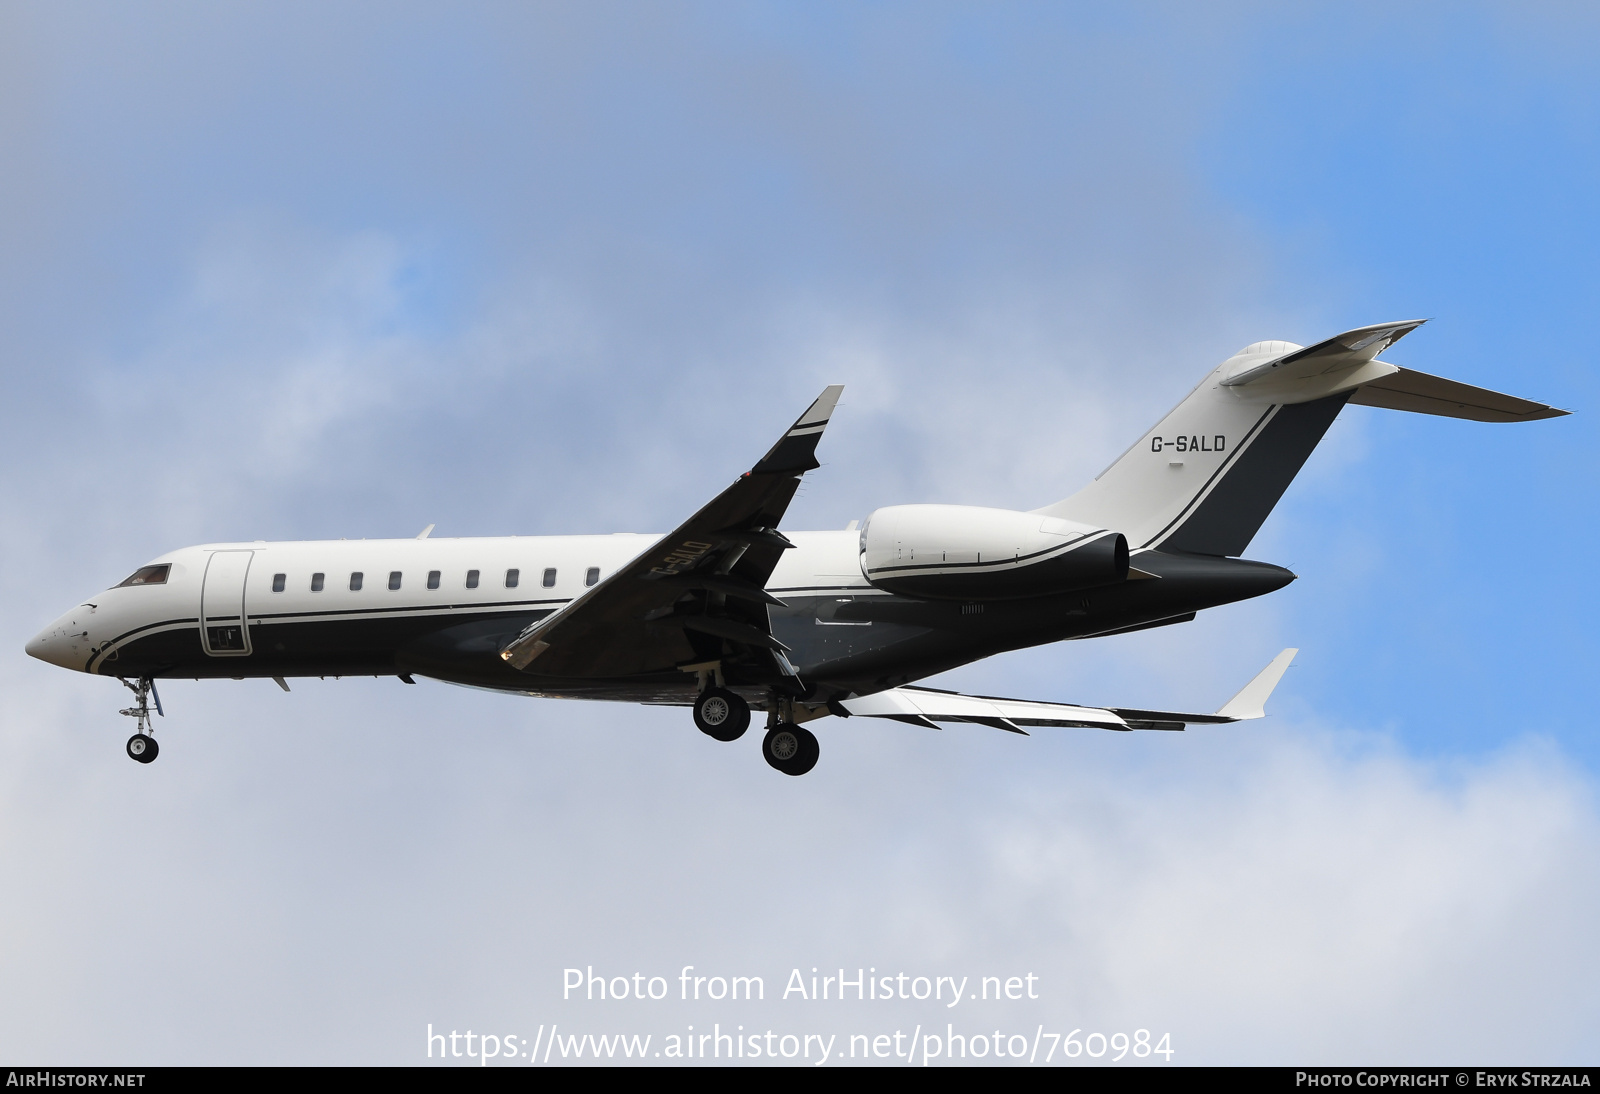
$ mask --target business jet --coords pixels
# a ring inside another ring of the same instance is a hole
[[[288,690],[291,677],[416,676],[528,695],[689,706],[698,729],[720,742],[739,739],[756,709],[765,713],[764,759],[780,773],[800,776],[815,767],[821,749],[806,723],[828,716],[890,719],[925,727],[967,722],[1023,735],[1036,726],[1169,731],[1256,718],[1297,650],[1287,648],[1222,708],[1211,714],[1090,706],[960,694],[913,683],[1003,651],[1184,623],[1205,609],[1273,592],[1296,578],[1287,568],[1239,558],[1341,409],[1352,404],[1491,422],[1537,420],[1568,412],[1382,362],[1377,357],[1423,321],[1361,327],[1307,347],[1281,341],[1254,342],[1210,371],[1194,390],[1095,479],[1070,497],[1031,511],[936,504],[895,505],[837,531],[784,531],[779,528],[843,390],[830,385],[761,460],[670,534],[434,539],[431,525],[414,539],[204,544],[164,554],[43,629],[25,648],[32,656],[75,671],[119,678],[134,694],[128,756],[144,764],[157,758],[150,702],[162,717],[158,678],[265,678]]]

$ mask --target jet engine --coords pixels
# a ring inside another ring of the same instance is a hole
[[[881,508],[872,513],[860,530],[861,571],[872,585],[893,593],[922,598],[973,600],[1012,599],[1053,595],[1127,580],[1129,548],[1123,534],[1033,513],[981,507],[946,505],[906,505]]]

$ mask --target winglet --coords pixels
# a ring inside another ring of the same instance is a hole
[[[790,429],[752,470],[751,474],[759,474],[806,471],[820,466],[815,457],[816,447],[843,390],[843,385],[830,385],[796,421]]]
[[[1217,712],[1218,716],[1239,720],[1261,719],[1265,716],[1264,705],[1298,651],[1293,647],[1283,651]]]

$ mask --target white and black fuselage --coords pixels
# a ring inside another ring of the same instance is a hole
[[[627,676],[542,676],[537,661],[524,670],[513,669],[499,654],[521,632],[624,566],[661,536],[621,534],[596,536],[408,539],[209,544],[170,552],[149,565],[169,567],[161,583],[118,586],[90,599],[41,632],[28,652],[67,668],[120,678],[251,678],[413,674],[520,693],[642,702],[689,703],[697,680],[674,665]],[[766,605],[772,635],[785,646],[810,702],[893,687],[1005,650],[1183,620],[1201,609],[1272,591],[1293,579],[1288,571],[1266,564],[1147,551],[1132,556],[1143,576],[1054,596],[997,600],[921,599],[876,589],[862,573],[858,531],[788,532],[795,548],[785,551],[765,588],[784,605]],[[757,702],[774,680],[766,662],[725,656],[730,645],[716,635],[702,635],[704,660],[722,660],[727,684]],[[695,597],[715,595],[689,591],[680,607],[692,615]]]

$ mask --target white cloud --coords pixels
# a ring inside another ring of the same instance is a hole
[[[1016,925],[1084,978],[1081,1009],[1147,1021],[1153,1012],[1184,1028],[1192,1062],[1403,1062],[1555,1060],[1582,1062],[1600,1000],[1585,983],[1600,962],[1600,947],[1582,925],[1600,908],[1600,838],[1591,784],[1532,741],[1468,770],[1443,771],[1347,733],[1322,735],[1282,722],[1199,757],[1199,769],[1178,777],[1169,758],[1166,785],[1106,786],[1081,798],[1079,786],[1033,800],[1028,820],[994,834],[997,874],[1018,888],[1038,891],[1039,922]]]
[[[1376,739],[1275,718],[1263,726],[1128,737],[1079,732],[1018,739],[971,727],[939,734],[855,720],[821,725],[824,763],[803,781],[766,771],[751,740],[721,747],[695,733],[682,712],[520,700],[395,681],[300,682],[287,697],[267,683],[169,684],[162,759],[143,769],[120,756],[109,683],[49,676],[41,665],[26,692],[72,697],[6,716],[16,765],[0,788],[0,866],[19,888],[0,916],[6,937],[0,1049],[42,1060],[416,1061],[425,1024],[527,1032],[554,1021],[571,1030],[665,1032],[715,1022],[846,1033],[941,1024],[1171,1032],[1180,1062],[1577,1062],[1593,1044],[1600,833],[1592,784],[1535,740],[1473,766],[1426,765]],[[591,965],[608,974],[760,973],[775,996],[791,968],[872,966],[919,975],[1039,975],[1040,1001],[941,1010],[925,1004],[599,1005],[560,1002],[561,969]]]

